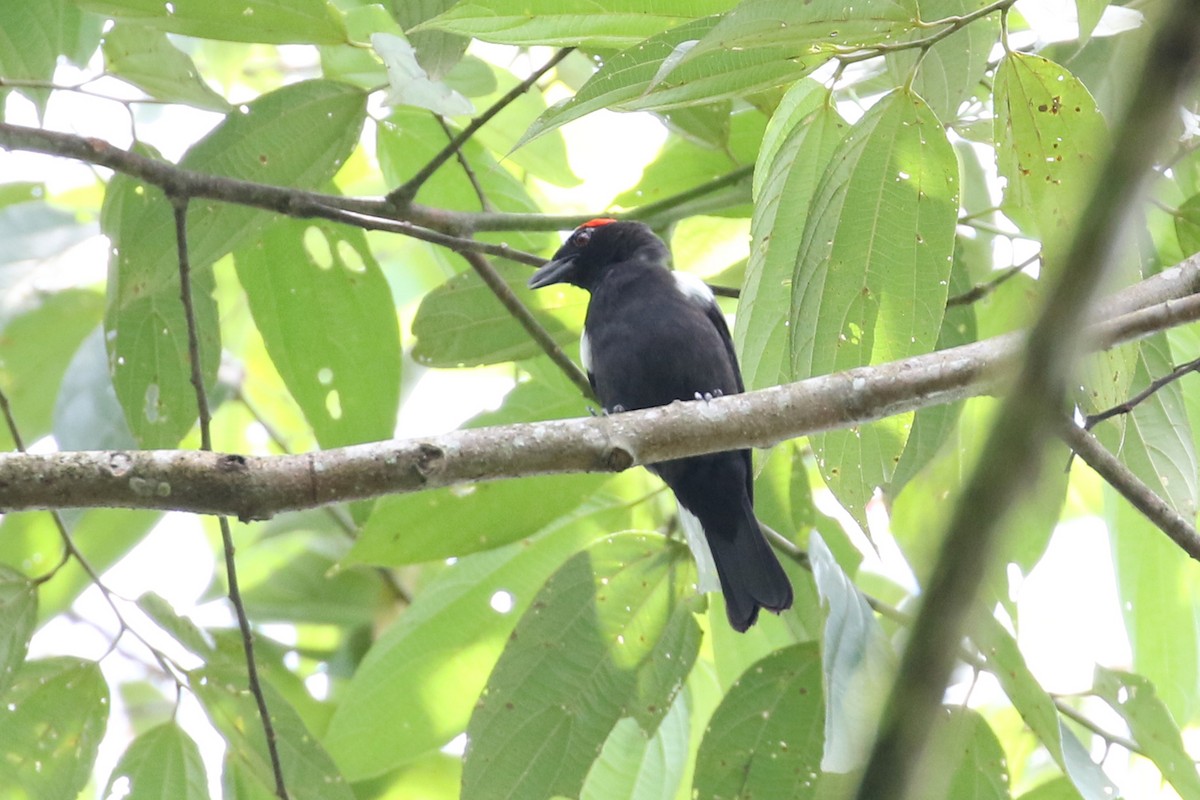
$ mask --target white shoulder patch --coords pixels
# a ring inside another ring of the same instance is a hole
[[[707,307],[715,303],[714,294],[703,280],[692,274],[676,270],[671,272],[677,287],[683,295]]]
[[[581,332],[580,347],[580,359],[585,372],[592,374],[591,357],[591,349],[586,327]]]

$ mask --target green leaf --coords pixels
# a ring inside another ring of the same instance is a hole
[[[94,581],[74,558],[58,568],[63,552],[62,537],[52,516],[44,512],[6,513],[0,523],[0,562],[16,567],[32,577],[40,577],[55,569],[54,579],[39,585],[38,612],[40,623],[50,619],[66,610],[84,589],[93,585]],[[142,540],[161,517],[161,513],[120,509],[91,509],[82,512],[65,514],[72,539],[93,568],[102,573]]]
[[[1179,548],[1145,517],[1111,489],[1105,487],[1105,511],[1112,543],[1118,596],[1132,653],[1132,668],[1153,682],[1159,696],[1177,719],[1191,720],[1200,709],[1200,596],[1195,585],[1193,565],[1181,555]]]
[[[1049,781],[1020,796],[1019,800],[1080,800],[1081,796],[1069,779],[1065,777],[1061,777]]]
[[[525,91],[475,133],[474,138],[486,147],[504,163],[518,166],[529,175],[561,187],[574,187],[581,183],[569,164],[565,141],[561,134],[545,136],[518,148],[517,143],[531,124],[547,110],[544,95],[536,91]],[[518,78],[505,70],[491,66],[490,71],[495,87],[477,100],[479,107],[488,108],[519,83]]]
[[[1064,68],[1042,57],[1011,52],[1002,60],[996,75],[994,91],[996,113],[994,129],[999,173],[1007,181],[1002,206],[1004,212],[1024,230],[1040,234],[1043,247],[1043,269],[1057,270],[1068,244],[1067,238],[1074,229],[1109,143],[1105,122],[1087,88]]]
[[[957,159],[938,120],[918,96],[898,90],[871,108],[836,149],[814,195],[793,273],[790,320],[793,379],[823,374],[930,352],[940,334],[951,270],[958,205]],[[840,502],[865,526],[864,509],[876,486],[887,485],[902,454],[912,415],[899,415],[873,424],[812,437],[822,475]]]
[[[701,57],[677,60],[694,42],[708,35],[719,22],[719,16],[696,20],[658,34],[605,60],[602,66],[573,97],[552,107],[533,124],[522,139],[523,143],[596,110],[665,110],[688,105],[703,104],[777,87],[801,78],[822,64],[829,57],[824,53],[799,55],[789,46],[748,50],[720,49],[705,53]],[[674,67],[664,73],[664,64]]]
[[[0,384],[25,444],[30,445],[51,431],[55,399],[64,380],[69,379],[68,366],[80,343],[99,324],[103,307],[103,297],[92,291],[69,289],[56,292],[35,295],[30,303],[13,314],[0,329]],[[15,447],[6,425],[0,425],[0,441],[6,449]]]
[[[254,697],[247,689],[247,680],[244,669],[211,665],[190,675],[190,684],[213,724],[224,736],[228,745],[227,760],[238,763],[242,780],[268,797],[274,795],[275,781],[260,717]],[[326,752],[312,735],[294,708],[268,683],[263,683],[265,698],[274,728],[284,781],[292,800],[353,800],[354,795]]]
[[[1087,43],[1109,4],[1107,0],[1076,0],[1076,8],[1079,27],[1079,42],[1081,46]]]
[[[825,690],[824,749],[820,767],[825,771],[848,772],[860,766],[866,758],[883,705],[896,665],[894,652],[865,598],[841,568],[819,534],[815,532],[809,538],[809,554],[822,603],[828,610],[823,637],[822,662]]]
[[[70,361],[61,383],[53,407],[53,435],[61,450],[123,450],[136,448],[136,444],[115,394],[110,372],[103,327],[98,324],[79,347]]]
[[[1177,208],[1174,218],[1176,233],[1183,253],[1189,255],[1200,251],[1200,193],[1190,197]]]
[[[1116,789],[1100,766],[1091,760],[1085,748],[1059,718],[1053,701],[1032,675],[1014,639],[990,613],[982,611],[976,615],[973,637],[988,663],[988,669],[996,678],[1025,723],[1068,777],[1085,800],[1107,800],[1117,795]]]
[[[0,784],[7,796],[25,800],[59,800],[77,797],[88,782],[108,718],[108,690],[97,663],[64,657],[26,662],[3,698],[4,725],[0,725]]]
[[[701,800],[749,797],[814,798],[824,743],[823,721],[826,717],[820,650],[815,642],[806,642],[775,651],[749,668],[731,687],[711,719],[699,749],[692,796]]]
[[[333,44],[347,41],[347,35],[340,14],[333,5],[325,0],[176,0],[168,4],[155,0],[79,0],[79,5],[86,10],[168,32],[203,38],[237,42],[280,44]]]
[[[177,251],[172,210],[159,190],[121,175],[108,184],[101,225],[115,247],[110,261],[109,302],[105,323],[114,387],[132,432],[143,447],[172,447],[190,429],[195,418],[195,395],[190,380],[186,327],[179,298]],[[353,87],[323,80],[293,84],[262,96],[229,116],[184,156],[181,168],[275,185],[313,188],[329,180],[355,146],[364,115],[364,96]],[[260,230],[271,220],[267,213],[227,204],[196,200],[188,208],[188,238],[202,367],[206,385],[214,381],[219,358],[219,335],[216,306],[212,298],[213,278],[208,266]]]
[[[569,560],[545,585],[516,627],[470,720],[461,794],[464,800],[486,797],[544,797],[556,794],[577,795],[595,758],[620,718],[630,716],[648,733],[656,730],[691,668],[700,644],[700,631],[692,615],[695,575],[685,548],[656,536],[621,534],[607,538]]]
[[[141,595],[136,601],[138,608],[150,618],[154,623],[172,636],[178,643],[197,655],[208,658],[215,655],[215,648],[210,636],[202,629],[189,619],[178,614],[169,602],[156,593],[148,592]]]
[[[657,800],[674,797],[679,788],[688,758],[689,734],[689,708],[687,692],[680,692],[654,734],[648,737],[632,718],[623,718],[614,727],[587,776],[579,800]]]
[[[683,58],[683,63],[716,50],[788,49],[795,53],[831,52],[838,48],[858,46],[891,40],[915,26],[918,17],[916,0],[880,0],[870,3],[857,3],[852,0],[811,0],[801,3],[781,3],[776,0],[744,0],[731,12],[723,16],[713,30],[699,41]]]
[[[256,241],[233,254],[239,279],[246,292],[255,323],[277,370],[313,428],[317,441],[325,448],[390,438],[394,432],[400,387],[400,341],[397,317],[388,283],[361,230],[319,221],[280,220],[266,229]]]
[[[1143,676],[1096,666],[1093,691],[1107,702],[1126,722],[1134,739],[1141,747],[1145,756],[1152,760],[1163,776],[1182,797],[1200,797],[1200,774],[1192,757],[1185,748],[1179,727],[1166,707],[1156,695],[1154,685]]]
[[[118,781],[123,782],[121,789],[128,789],[123,796],[128,800],[160,800],[164,798],[183,800],[205,800],[209,797],[204,767],[197,744],[173,721],[158,726],[138,736],[129,746],[112,772],[105,793],[106,798],[112,793]]]
[[[526,540],[456,560],[425,586],[402,617],[378,638],[350,680],[332,717],[324,742],[345,774],[352,780],[375,776],[440,747],[465,729],[480,693],[514,626],[546,579],[571,555],[610,529],[607,503],[591,502],[578,514]],[[386,726],[397,734],[392,738],[380,738],[376,731]]]
[[[734,339],[738,346],[744,378],[748,389],[759,389],[787,382],[791,376],[791,341],[786,323],[791,307],[791,284],[802,241],[803,228],[795,221],[808,218],[812,199],[821,173],[850,128],[828,100],[827,89],[814,81],[802,80],[789,90],[769,123],[755,173],[755,202],[751,228],[751,249],[734,329]]]
[[[453,277],[425,295],[413,320],[412,332],[416,340],[412,353],[413,359],[424,366],[446,368],[466,367],[528,359],[541,354],[542,350],[477,274],[470,271]],[[568,328],[559,317],[581,318],[587,302],[587,295],[581,290],[560,288],[530,293],[526,287],[531,271],[523,265],[493,262],[496,272],[527,306],[558,345],[565,346],[578,340],[577,328]]]
[[[418,62],[435,78],[446,76],[460,61],[470,41],[469,37],[463,37],[436,30],[413,31],[417,25],[446,11],[456,4],[458,0],[392,0],[388,4],[392,14],[417,51]]]
[[[925,50],[915,49],[890,51],[885,57],[889,75],[896,85],[902,85],[920,61],[912,83],[913,91],[922,97],[943,121],[958,119],[960,105],[975,96],[984,94],[980,83],[988,68],[990,54],[999,34],[1000,15],[994,13],[971,23]],[[919,0],[920,17],[927,25],[935,20],[958,17],[975,11],[988,4],[983,0]],[[937,28],[923,27],[901,35],[897,43],[923,39],[937,32]]]
[[[466,98],[442,81],[430,77],[417,61],[415,49],[404,37],[389,33],[382,32],[371,34],[371,45],[385,65],[389,88],[383,102],[387,105],[405,105],[428,110],[438,115],[451,116],[469,115],[475,112],[474,105]]]
[[[137,87],[153,98],[167,102],[184,104],[224,113],[229,110],[230,104],[201,78],[191,58],[173,45],[164,32],[134,24],[122,23],[114,26],[105,33],[102,46],[107,71],[119,78]]]
[[[574,46],[585,44],[591,47],[611,48],[628,47],[650,36],[702,16],[723,12],[735,5],[734,0],[689,0],[682,4],[676,0],[601,0],[589,3],[587,8],[574,8],[555,0],[503,0],[484,3],[477,0],[463,0],[444,13],[417,26],[415,31],[440,30],[502,44]]]
[[[26,655],[37,617],[37,599],[36,586],[21,573],[0,563],[0,698],[4,697],[9,687],[14,681]]]
[[[985,718],[976,711],[963,707],[946,707],[944,716],[939,717],[931,738],[933,742],[931,762],[927,775],[950,776],[950,785],[940,796],[949,800],[1009,800],[1008,773],[1005,751]]]
[[[75,4],[66,0],[46,0],[38,3],[0,2],[0,75],[12,80],[49,82],[53,81],[58,55],[66,53],[74,54],[72,36],[79,31],[81,15]],[[23,88],[18,89],[34,102],[40,113],[44,112],[50,91],[42,88]],[[0,88],[0,101],[6,92]]]

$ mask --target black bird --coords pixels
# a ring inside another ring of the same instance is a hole
[[[537,270],[528,283],[532,289],[567,282],[591,292],[581,343],[581,358],[598,399],[608,413],[665,405],[677,400],[708,399],[745,390],[728,328],[710,289],[696,277],[669,269],[669,249],[644,223],[597,218],[577,228],[551,261]],[[667,483],[677,498],[681,519],[701,572],[700,590],[714,590],[704,548],[705,541],[724,596],[730,625],[741,633],[755,623],[760,607],[777,613],[793,605],[792,585],[763,535],[753,510],[753,480],[750,449],[666,461],[647,466]]]

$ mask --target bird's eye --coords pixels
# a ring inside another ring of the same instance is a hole
[[[586,246],[590,240],[592,235],[592,230],[588,228],[584,228],[575,232],[572,238],[572,242],[575,246],[580,247]]]

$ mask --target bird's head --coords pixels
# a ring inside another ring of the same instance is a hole
[[[569,283],[589,290],[595,287],[609,270],[621,264],[632,262],[665,266],[669,259],[669,252],[665,244],[644,223],[603,218],[589,221],[578,227],[554,255],[553,259],[537,270],[528,282],[531,289],[558,283]]]

